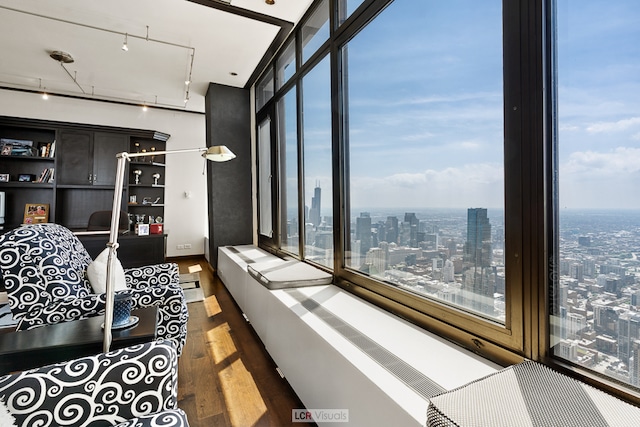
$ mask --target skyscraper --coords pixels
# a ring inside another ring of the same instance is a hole
[[[491,247],[491,226],[487,214],[487,209],[481,208],[468,208],[467,231],[467,238],[464,251],[465,261],[470,263],[477,267],[489,267],[491,263],[492,248]]]
[[[362,212],[358,218],[356,218],[356,232],[355,239],[360,242],[360,255],[366,255],[366,254],[372,246],[372,233],[371,226],[372,226],[370,214],[367,212]]]
[[[487,209],[481,208],[469,208],[468,212],[467,225],[467,239],[464,246],[464,279],[463,283],[469,299],[468,306],[480,312],[492,315],[494,310],[495,276],[491,267],[492,256],[491,235],[491,226],[487,214]]]
[[[318,182],[314,190],[314,195],[311,201],[311,207],[309,211],[309,222],[313,224],[317,228],[321,223],[321,189]]]

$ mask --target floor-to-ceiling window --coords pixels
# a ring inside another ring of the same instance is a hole
[[[640,385],[640,191],[640,36],[640,3],[632,0],[609,2],[602,0],[588,0],[577,2],[557,0],[557,131],[558,197],[556,206],[559,220],[558,238],[557,279],[554,284],[551,343],[554,355],[567,361],[636,387]]]
[[[330,267],[333,266],[334,249],[333,242],[333,215],[332,168],[331,109],[331,93],[329,65],[328,55],[309,71],[302,79],[302,88],[303,100],[302,111],[303,123],[304,187],[305,229],[304,236],[305,259]]]
[[[640,2],[591,0],[579,3],[566,0],[456,0],[449,2],[398,0],[317,0],[256,86],[257,119],[274,110],[278,125],[272,144],[279,151],[272,169],[278,174],[279,192],[271,196],[280,213],[273,221],[279,237],[271,247],[333,271],[338,285],[481,354],[506,363],[523,357],[572,367],[577,372],[595,371],[625,384],[616,391],[632,400],[626,387],[636,387],[640,364],[640,299],[634,235],[640,232],[634,160],[640,130],[637,95],[640,91],[637,45]],[[275,94],[270,93],[275,68]]]
[[[300,234],[299,207],[298,157],[297,120],[297,106],[295,86],[287,92],[278,102],[278,145],[280,149],[280,172],[281,178],[280,197],[281,221],[279,225],[281,237],[281,247],[292,254],[299,255]]]
[[[459,306],[504,323],[505,268],[504,257],[504,165],[502,11],[501,0],[488,1],[426,2],[395,1],[342,48],[347,123],[348,175],[347,233],[348,249],[345,253],[345,265],[351,269],[415,293]]]

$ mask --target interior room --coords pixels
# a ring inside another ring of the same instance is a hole
[[[6,415],[14,425],[157,425],[225,426],[340,425],[464,426],[633,425],[640,416],[640,204],[637,193],[639,134],[640,5],[631,0],[617,2],[552,0],[417,2],[406,0],[192,0],[84,1],[0,0],[0,277],[0,426]],[[36,375],[61,385],[58,396],[75,396],[82,403],[55,406],[56,399],[19,399],[51,393],[50,387],[24,391]],[[79,366],[95,366],[96,377],[73,382],[52,365]],[[117,371],[135,365],[138,376]]]

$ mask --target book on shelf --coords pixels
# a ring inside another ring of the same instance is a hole
[[[51,142],[53,143],[41,143],[39,146],[39,157],[46,158],[53,158],[55,154],[55,141]]]
[[[35,182],[38,183],[52,183],[54,179],[54,168],[45,168],[42,172],[39,177]]]

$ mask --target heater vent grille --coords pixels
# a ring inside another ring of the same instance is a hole
[[[296,289],[290,289],[285,291],[306,309],[315,315],[326,323],[342,336],[414,391],[426,399],[433,397],[445,391],[444,388],[382,346],[377,343],[347,323],[335,314],[321,306],[315,301],[306,297],[303,293]]]

